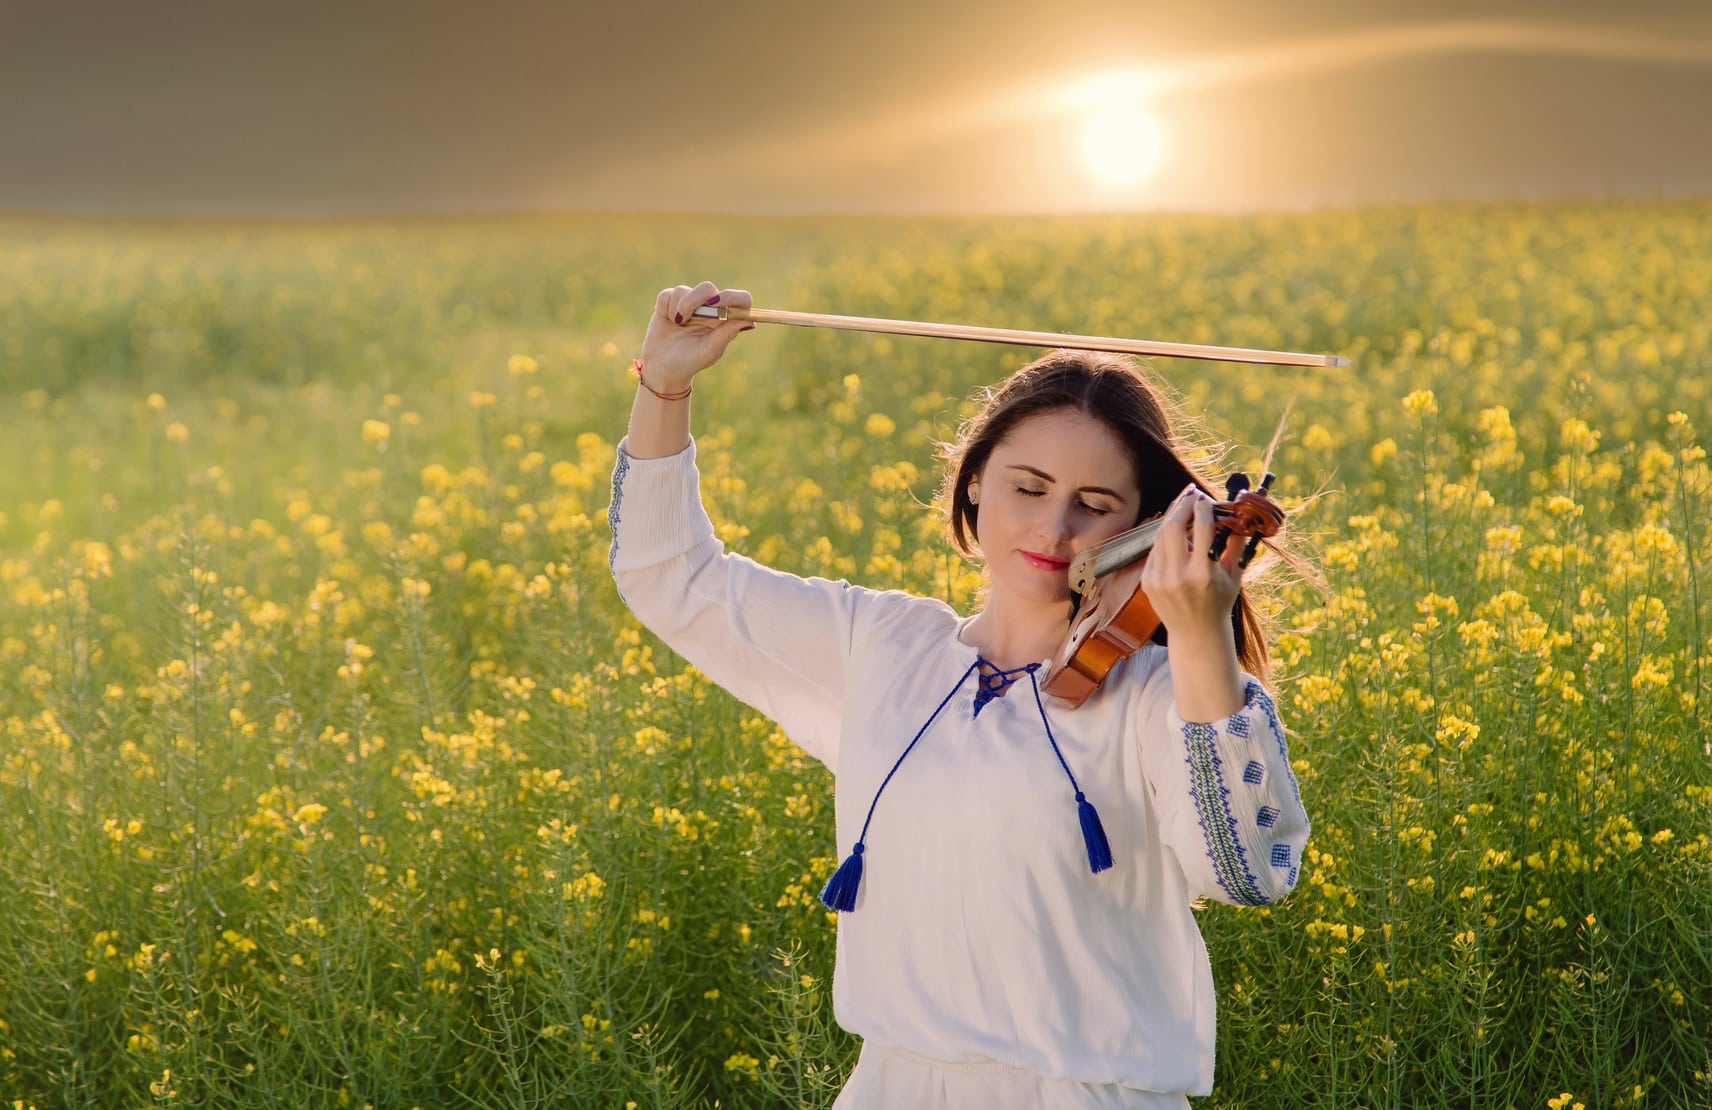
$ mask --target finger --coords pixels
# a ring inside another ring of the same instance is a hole
[[[753,308],[753,298],[748,290],[738,289],[723,289],[719,291],[717,303],[722,306],[728,307]],[[722,322],[722,326],[729,325],[734,332],[741,332],[754,329],[755,324],[750,321],[727,320]]]
[[[736,336],[754,327],[754,323],[744,320],[694,317],[696,324],[703,329],[701,343],[712,359],[716,360],[722,356]],[[749,291],[738,289],[716,289],[705,298],[700,297],[704,287],[698,286],[690,291],[685,309],[686,318],[702,305],[727,307],[752,307],[753,301]],[[710,287],[712,283],[702,283]]]
[[[693,316],[695,309],[709,303],[717,303],[718,287],[710,281],[703,281],[692,287],[679,287],[680,292],[674,299],[672,306],[672,318],[677,325],[688,325],[693,321],[699,325],[705,326],[705,322]]]
[[[673,305],[675,300],[686,287],[682,286],[663,288],[657,296],[655,308],[655,316],[671,321],[674,311]]]
[[[1194,491],[1192,485],[1186,487],[1168,506],[1164,513],[1160,515],[1150,561],[1159,560],[1175,565],[1188,546],[1188,530],[1192,522],[1191,495]]]
[[[1172,530],[1184,527],[1190,518],[1190,499],[1195,487],[1191,485],[1186,487],[1169,505],[1161,517],[1160,525],[1161,531]]]
[[[715,291],[711,282],[702,282],[695,286],[680,285],[673,288],[664,315],[675,324],[681,326],[689,324],[694,308]],[[706,290],[701,293],[701,300],[697,299],[697,290]]]
[[[1213,500],[1197,490],[1190,503],[1192,518],[1190,526],[1190,545],[1192,550],[1203,553],[1210,551],[1215,529],[1214,523]]]
[[[736,308],[747,309],[753,307],[753,299],[748,290],[724,288],[719,290],[705,303],[722,308]],[[739,333],[753,329],[755,325],[752,321],[728,318],[715,322],[714,329],[716,334],[727,334],[732,337]]]
[[[1243,553],[1248,542],[1248,536],[1234,533],[1228,537],[1225,549],[1217,561],[1220,567],[1234,578],[1240,579],[1243,572],[1242,561]]]

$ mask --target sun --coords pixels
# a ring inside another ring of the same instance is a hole
[[[1104,107],[1091,117],[1082,134],[1082,148],[1092,170],[1103,183],[1116,186],[1131,185],[1143,179],[1154,169],[1162,153],[1163,138],[1160,126],[1139,102],[1130,101]]]

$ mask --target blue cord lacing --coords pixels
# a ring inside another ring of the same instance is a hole
[[[969,676],[979,668],[980,659],[966,670],[898,758],[876,792],[859,836],[850,855],[828,881],[820,895],[820,900],[832,910],[846,912],[853,911],[862,875],[865,837],[880,795],[897,771],[902,762],[939,714],[961,688]]]
[[[1078,813],[1091,870],[1098,873],[1111,867],[1113,862],[1109,843],[1095,808],[1078,785],[1053,736],[1044,709],[1035,675],[1037,664],[1030,667],[1029,674],[1037,706],[1044,727],[1055,754],[1070,780],[1078,807]]]
[[[1032,675],[1041,664],[1034,663],[1010,670],[1003,670],[982,658],[978,658],[976,664],[978,668],[984,667],[992,670],[980,670],[978,677],[980,687],[974,700],[973,715],[978,716],[981,709],[987,704],[998,697],[1025,673]]]
[[[1042,723],[1055,755],[1069,778],[1078,808],[1078,815],[1092,873],[1097,873],[1113,866],[1110,847],[1096,810],[1079,786],[1053,736],[1044,708],[1035,674],[1041,664],[1037,663],[1005,671],[979,657],[961,676],[900,755],[877,790],[852,851],[825,885],[819,899],[829,908],[841,912],[853,912],[862,877],[866,835],[881,795],[909,753],[966,682],[971,673],[980,672],[973,710],[974,715],[1026,673],[1029,677]],[[983,664],[994,673],[981,671]]]

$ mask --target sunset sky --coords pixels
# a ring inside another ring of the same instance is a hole
[[[1426,199],[1712,193],[1712,1],[1452,0],[1179,0],[1077,3],[871,0],[857,5],[729,0],[709,4],[463,2],[142,3],[0,0],[0,210],[217,214],[568,209],[776,212],[834,211],[947,212],[1285,208]],[[1152,168],[1131,163],[1150,141],[1158,144]]]

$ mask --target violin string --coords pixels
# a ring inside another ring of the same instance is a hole
[[[1155,537],[1163,518],[1154,518],[1104,543],[1096,554],[1094,574],[1097,579],[1134,561],[1151,550]]]
[[[1093,576],[1099,578],[1124,567],[1151,551],[1157,532],[1163,522],[1163,517],[1157,517],[1143,523],[1130,530],[1104,542],[1095,550]],[[1215,507],[1215,518],[1223,517],[1229,519],[1230,513],[1221,507]]]

